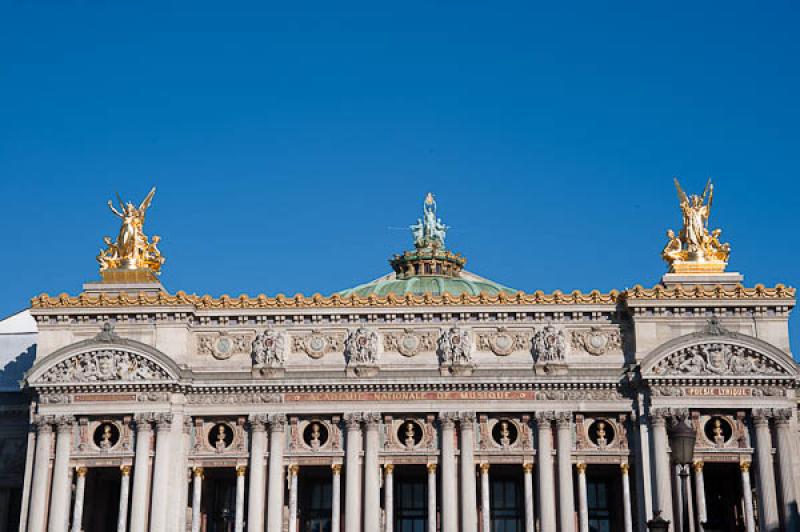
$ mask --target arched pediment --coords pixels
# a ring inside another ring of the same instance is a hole
[[[754,337],[723,330],[693,333],[671,340],[656,349],[644,359],[641,365],[641,373],[644,378],[754,378],[763,377],[780,378],[795,377],[798,373],[797,365],[787,354],[773,345]]]
[[[169,383],[176,382],[180,377],[180,371],[177,365],[164,354],[151,346],[134,340],[122,338],[115,334],[112,328],[106,327],[102,332],[92,339],[81,341],[59,349],[36,363],[27,374],[25,381],[28,386],[60,384],[124,384]]]

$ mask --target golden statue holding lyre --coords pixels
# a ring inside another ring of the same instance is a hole
[[[158,275],[165,260],[162,256],[157,246],[161,238],[155,235],[150,242],[143,231],[143,226],[146,212],[150,205],[155,193],[155,186],[147,195],[138,208],[131,202],[124,202],[118,194],[119,210],[114,205],[112,201],[108,200],[108,205],[111,211],[123,221],[117,239],[114,243],[107,235],[103,240],[107,247],[97,256],[104,279],[115,276],[119,280],[133,280],[153,278],[153,274]],[[144,274],[140,276],[132,276],[127,273],[132,271],[139,271]]]
[[[687,195],[682,189],[676,177],[674,181],[676,187],[683,217],[683,228],[677,236],[671,229],[667,231],[668,242],[662,252],[662,257],[670,266],[670,271],[677,273],[718,273],[724,271],[730,254],[730,245],[720,243],[721,229],[716,229],[709,233],[708,224],[713,198],[713,184],[709,178],[702,195]]]

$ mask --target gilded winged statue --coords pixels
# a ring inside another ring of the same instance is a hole
[[[110,199],[107,206],[114,214],[122,220],[117,240],[113,243],[110,237],[103,237],[107,248],[101,251],[97,258],[100,265],[101,272],[110,269],[124,269],[129,270],[146,269],[158,274],[164,259],[157,247],[160,240],[159,236],[154,236],[151,243],[143,231],[145,215],[152,202],[156,190],[154,186],[137,208],[132,202],[124,202],[118,194],[119,210]]]
[[[721,264],[722,270],[729,257],[730,251],[730,244],[722,244],[719,239],[722,230],[716,229],[709,234],[708,225],[712,205],[714,188],[710,178],[701,195],[688,195],[683,191],[677,178],[673,180],[677,191],[683,218],[683,226],[677,237],[671,229],[667,232],[668,241],[662,252],[662,256],[675,270],[677,265],[683,264],[714,263]]]

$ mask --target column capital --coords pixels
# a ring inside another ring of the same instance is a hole
[[[346,413],[343,417],[347,431],[359,430],[361,423],[363,420],[363,413]]]
[[[534,467],[533,463],[527,462],[522,464],[523,472],[527,474],[532,473]]]
[[[586,471],[587,467],[587,465],[585,462],[581,462],[576,464],[576,468],[579,475],[584,475]]]
[[[75,417],[68,415],[63,415],[55,417],[55,421],[57,428],[58,433],[66,433],[71,431],[75,423]]]
[[[535,418],[539,429],[545,428],[550,429],[550,423],[555,420],[556,416],[555,411],[537,411],[535,414]]]
[[[629,473],[630,466],[629,463],[625,462],[624,462],[620,464],[620,468],[623,475],[628,475]]]
[[[53,429],[52,425],[54,422],[53,416],[47,416],[37,415],[34,417],[33,424],[38,434],[52,433]]]
[[[751,466],[751,462],[747,461],[744,461],[740,463],[740,469],[742,473],[746,473],[749,472]]]
[[[157,413],[155,417],[156,426],[156,430],[160,432],[170,430],[173,422],[173,414],[169,412]]]
[[[437,464],[435,463],[428,463],[427,466],[427,470],[429,474],[435,473],[437,469]]]
[[[268,415],[264,414],[251,414],[248,418],[248,424],[250,428],[251,432],[265,432],[266,428],[269,423],[269,419]]]
[[[295,476],[298,474],[299,470],[299,465],[297,464],[292,464],[287,467],[287,470],[289,474],[289,476]]]
[[[693,470],[696,472],[702,472],[704,467],[704,462],[701,460],[697,460],[693,462]]]
[[[388,463],[383,465],[384,469],[384,470],[387,475],[392,474],[394,469],[394,464]]]
[[[124,477],[128,477],[130,474],[131,470],[131,466],[129,465],[121,465],[120,468],[121,475]]]
[[[236,467],[236,476],[238,477],[242,477],[246,475],[247,468],[248,467],[244,465],[240,465]]]
[[[781,408],[779,409],[774,409],[773,411],[775,418],[775,422],[776,426],[788,426],[790,423],[793,416],[793,410],[790,408]]]
[[[85,477],[88,472],[88,468],[84,466],[78,466],[80,467],[76,467],[76,473],[78,477]]]
[[[444,412],[439,412],[438,417],[439,422],[443,429],[454,429],[455,423],[458,419],[458,413],[449,411]]]
[[[463,411],[458,413],[458,418],[463,430],[465,428],[472,429],[472,426],[475,421],[476,417],[476,413],[472,411]]]
[[[767,425],[770,419],[774,417],[774,413],[773,409],[769,408],[757,408],[752,410],[752,415],[755,426],[763,425]]]
[[[338,463],[333,463],[335,464],[331,464],[331,469],[334,476],[338,476],[341,474],[342,464]]]
[[[193,474],[195,477],[204,478],[204,468],[201,466],[195,466],[193,470]]]
[[[482,474],[487,474],[490,469],[490,465],[488,462],[484,462],[479,465],[480,470]]]
[[[365,423],[367,430],[376,430],[379,428],[381,420],[381,415],[376,412],[366,412],[362,414],[363,423]]]
[[[184,434],[191,434],[191,431],[193,426],[193,422],[191,416],[187,415],[184,415],[183,418],[182,426],[182,430]]]
[[[559,411],[554,413],[555,415],[558,429],[571,429],[573,421],[573,413],[570,411]]]
[[[281,432],[285,431],[287,423],[287,418],[285,414],[281,413],[276,413],[269,416],[269,421],[271,432]]]
[[[142,432],[151,431],[152,429],[151,423],[154,421],[155,417],[154,413],[139,413],[134,416],[134,422],[137,432]]]

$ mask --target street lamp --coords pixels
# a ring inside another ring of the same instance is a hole
[[[671,428],[669,432],[669,441],[671,450],[672,462],[679,466],[683,508],[682,513],[683,517],[682,522],[682,527],[685,532],[689,532],[689,507],[688,494],[686,489],[687,481],[689,474],[689,465],[693,460],[696,435],[694,430],[682,421],[678,421]]]
[[[649,532],[668,532],[670,523],[670,521],[664,520],[661,516],[659,510],[653,519],[647,522],[646,524]]]

